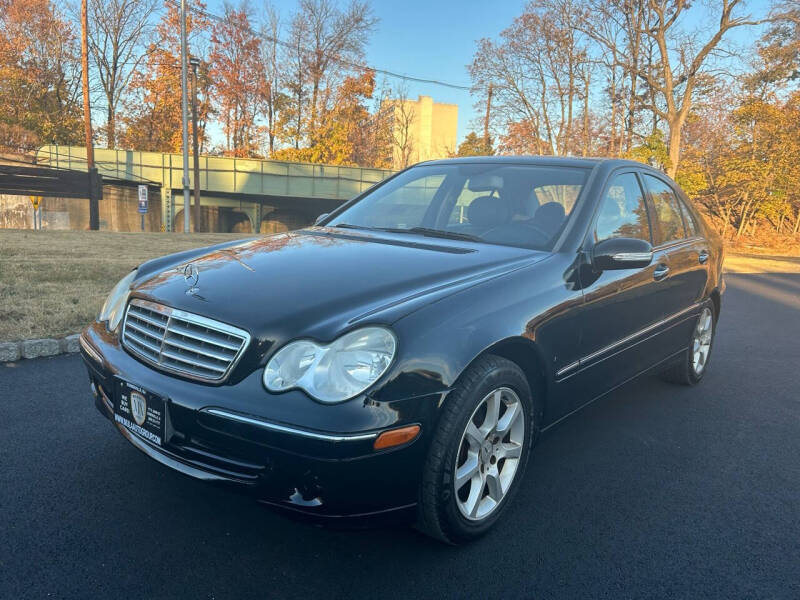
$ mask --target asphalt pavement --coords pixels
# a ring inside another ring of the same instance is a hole
[[[800,598],[800,275],[796,274],[729,275],[711,368],[702,384],[694,389],[672,386],[654,377],[645,377],[600,400],[546,434],[534,452],[520,492],[494,531],[477,543],[457,548],[442,546],[407,528],[333,530],[287,519],[241,495],[181,476],[155,463],[128,444],[94,408],[81,360],[73,355],[0,366],[0,598],[454,598]]]

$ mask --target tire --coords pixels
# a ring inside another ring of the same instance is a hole
[[[662,378],[668,382],[682,385],[693,386],[700,382],[707,371],[711,355],[716,329],[716,317],[713,303],[709,302],[704,305],[695,323],[687,349],[680,355],[680,359],[662,373]],[[698,344],[705,349],[703,353],[698,350]],[[698,361],[698,354],[702,355],[702,360]]]
[[[417,528],[440,541],[452,544],[467,542],[484,534],[494,525],[513,497],[523,476],[534,437],[534,407],[528,382],[522,370],[512,361],[493,355],[486,355],[476,360],[463,374],[445,404],[425,462],[419,496]],[[457,490],[455,477],[458,470],[463,476]],[[491,413],[497,416],[494,428],[490,411],[495,406],[499,407]]]

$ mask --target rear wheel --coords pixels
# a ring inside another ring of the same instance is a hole
[[[460,543],[482,535],[495,523],[515,492],[524,471],[530,449],[533,430],[531,393],[525,375],[515,363],[500,357],[488,355],[477,360],[462,377],[445,405],[425,466],[420,494],[418,527],[427,533],[447,543]]]
[[[715,317],[712,304],[704,306],[695,324],[687,350],[681,356],[680,360],[663,373],[663,378],[670,382],[686,385],[694,385],[700,381],[706,372],[712,349],[715,331]]]

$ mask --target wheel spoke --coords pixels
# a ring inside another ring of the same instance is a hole
[[[471,518],[475,518],[480,501],[482,499],[485,486],[485,479],[482,473],[472,481],[472,482],[468,498],[464,503],[464,507],[467,513]]]
[[[471,450],[479,451],[482,444],[485,438],[485,434],[470,420],[467,425],[464,437],[467,441]]]
[[[480,429],[484,433],[484,437],[490,432],[494,430],[498,423],[500,406],[502,399],[502,391],[498,389],[492,394],[486,398],[486,416]]]
[[[457,469],[455,477],[455,487],[456,491],[460,490],[468,481],[473,480],[474,476],[479,473],[480,465],[477,454],[469,454],[464,464]]]
[[[496,429],[496,431],[501,437],[515,424],[521,413],[520,403],[516,402],[508,406],[502,418],[498,422]]]
[[[496,468],[494,468],[486,474],[486,486],[489,497],[498,503],[501,501],[504,494],[498,472]]]

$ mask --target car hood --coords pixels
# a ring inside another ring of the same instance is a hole
[[[352,324],[361,321],[391,323],[417,307],[460,289],[544,257],[544,253],[524,249],[400,234],[340,230],[317,227],[299,231],[268,236],[191,253],[182,253],[169,262],[163,259],[143,265],[132,289],[132,295],[211,318],[248,330],[256,338],[274,341],[296,337],[330,339]],[[198,276],[191,291],[193,279],[185,274]]]

